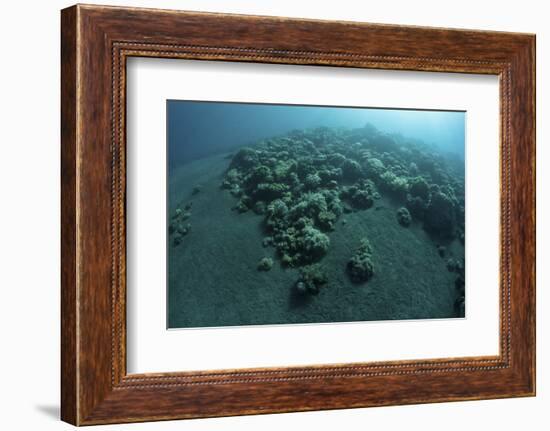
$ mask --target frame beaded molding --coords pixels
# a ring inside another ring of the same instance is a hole
[[[240,383],[383,376],[394,375],[440,373],[459,371],[487,371],[510,367],[511,331],[511,231],[510,213],[511,201],[510,95],[511,66],[508,62],[478,61],[456,58],[444,58],[380,56],[327,52],[303,51],[292,51],[236,47],[164,44],[126,41],[116,41],[112,43],[111,68],[112,91],[111,106],[111,204],[112,208],[111,231],[111,301],[112,338],[111,347],[111,382],[114,389],[165,387],[188,385],[214,385]],[[284,63],[289,59],[298,60],[301,65],[324,65],[323,60],[337,61],[349,67],[385,69],[392,65],[392,69],[419,70],[440,65],[442,72],[467,72],[471,65],[486,65],[484,73],[498,75],[500,79],[501,111],[500,172],[502,183],[500,211],[501,228],[500,261],[501,276],[500,283],[500,355],[494,358],[414,360],[397,363],[393,361],[351,364],[347,365],[322,365],[241,371],[164,373],[165,375],[145,376],[141,374],[126,375],[125,353],[125,307],[121,306],[126,295],[125,236],[125,192],[126,112],[124,107],[126,87],[126,58],[130,56],[185,59],[232,61],[257,61],[269,63]],[[277,377],[282,374],[290,374],[293,376]]]

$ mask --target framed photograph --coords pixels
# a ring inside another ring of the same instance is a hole
[[[523,34],[81,5],[62,10],[62,329],[62,420],[83,425],[528,396],[535,395],[535,35]]]

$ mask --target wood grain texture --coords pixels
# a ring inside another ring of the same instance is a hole
[[[62,419],[76,425],[373,406],[535,395],[535,107],[535,40],[534,35],[245,16],[78,5],[62,12]],[[494,74],[500,76],[501,134],[501,175],[500,354],[495,357],[440,358],[430,360],[255,369],[127,375],[125,341],[126,271],[125,250],[126,58],[133,56],[370,68]]]
[[[77,357],[77,310],[76,287],[76,214],[77,210],[76,203],[76,80],[77,73],[76,68],[77,61],[76,38],[77,31],[76,9],[72,8],[62,14],[61,29],[61,206],[61,253],[62,257],[61,276],[62,289],[61,294],[61,365],[61,417],[66,421],[76,424],[78,415],[77,376],[78,372]]]

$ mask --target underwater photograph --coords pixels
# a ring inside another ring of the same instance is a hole
[[[465,318],[465,111],[456,111],[167,100],[167,328],[187,328],[399,320]]]

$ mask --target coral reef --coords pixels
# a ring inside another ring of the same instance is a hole
[[[408,191],[412,197],[416,197],[421,198],[424,202],[428,201],[429,197],[430,190],[429,185],[425,179],[421,176],[417,176],[409,179],[408,184]],[[418,167],[414,170],[417,171]]]
[[[326,285],[328,281],[326,274],[322,268],[319,264],[314,264],[305,266],[300,269],[300,275],[299,279],[296,283],[295,287],[298,292],[302,294],[317,294],[320,288]]]
[[[372,180],[366,179],[358,182],[351,186],[342,188],[341,193],[342,198],[348,201],[351,205],[353,207],[357,209],[367,209],[372,207],[375,199],[381,198]]]
[[[424,215],[424,225],[427,230],[440,236],[447,237],[454,237],[456,225],[456,204],[452,197],[435,188],[433,193],[432,193]]]
[[[263,200],[266,205],[275,199],[282,198],[287,204],[294,203],[305,193],[331,190],[356,209],[368,209],[379,194],[377,188],[407,207],[413,217],[423,221],[427,230],[440,236],[454,236],[461,227],[458,221],[463,219],[464,172],[461,168],[450,164],[439,154],[425,145],[407,142],[401,138],[384,134],[371,126],[360,129],[333,129],[323,128],[295,131],[287,135],[264,140],[253,147],[246,147],[235,153],[222,185],[238,197],[246,195],[254,201]],[[243,210],[249,206],[245,200],[240,206]]]
[[[285,135],[262,140],[254,145],[242,148],[233,155],[221,184],[235,199],[234,210],[240,213],[251,211],[263,218],[264,239],[262,243],[263,247],[273,247],[283,267],[308,268],[323,259],[330,249],[330,233],[346,222],[337,223],[341,215],[362,211],[368,211],[381,196],[397,207],[397,220],[404,227],[410,226],[414,218],[433,239],[447,242],[457,238],[464,242],[464,164],[450,162],[432,147],[417,141],[408,140],[399,135],[385,134],[368,124],[361,128],[356,129],[336,128],[321,128],[293,131]],[[348,263],[347,272],[354,282],[364,282],[373,276],[372,248],[366,239]],[[441,257],[445,255],[444,250],[439,250]],[[307,286],[306,279],[299,281]]]
[[[384,190],[398,198],[405,198],[409,187],[407,179],[403,177],[397,175],[391,171],[385,171],[380,177],[380,187]]]
[[[273,265],[273,259],[268,257],[263,257],[259,262],[257,268],[260,271],[270,271]]]
[[[461,260],[455,260],[451,266],[448,261],[448,267],[449,271],[454,271],[457,275],[455,281],[455,288],[456,294],[455,307],[456,317],[465,317],[465,270],[464,259]]]
[[[397,219],[400,225],[407,227],[411,225],[412,219],[411,215],[407,208],[403,207],[400,207],[397,211]]]
[[[184,222],[190,218],[191,214],[192,203],[187,203],[182,210],[181,205],[180,205],[175,209],[174,213],[171,218],[168,227],[168,232],[172,239],[172,244],[176,246],[182,243],[184,238],[191,230],[191,223],[186,223]]]
[[[360,245],[348,262],[347,269],[348,274],[351,280],[356,283],[362,283],[367,281],[374,275],[374,266],[372,260],[372,248],[368,239],[364,238],[361,241]]]

